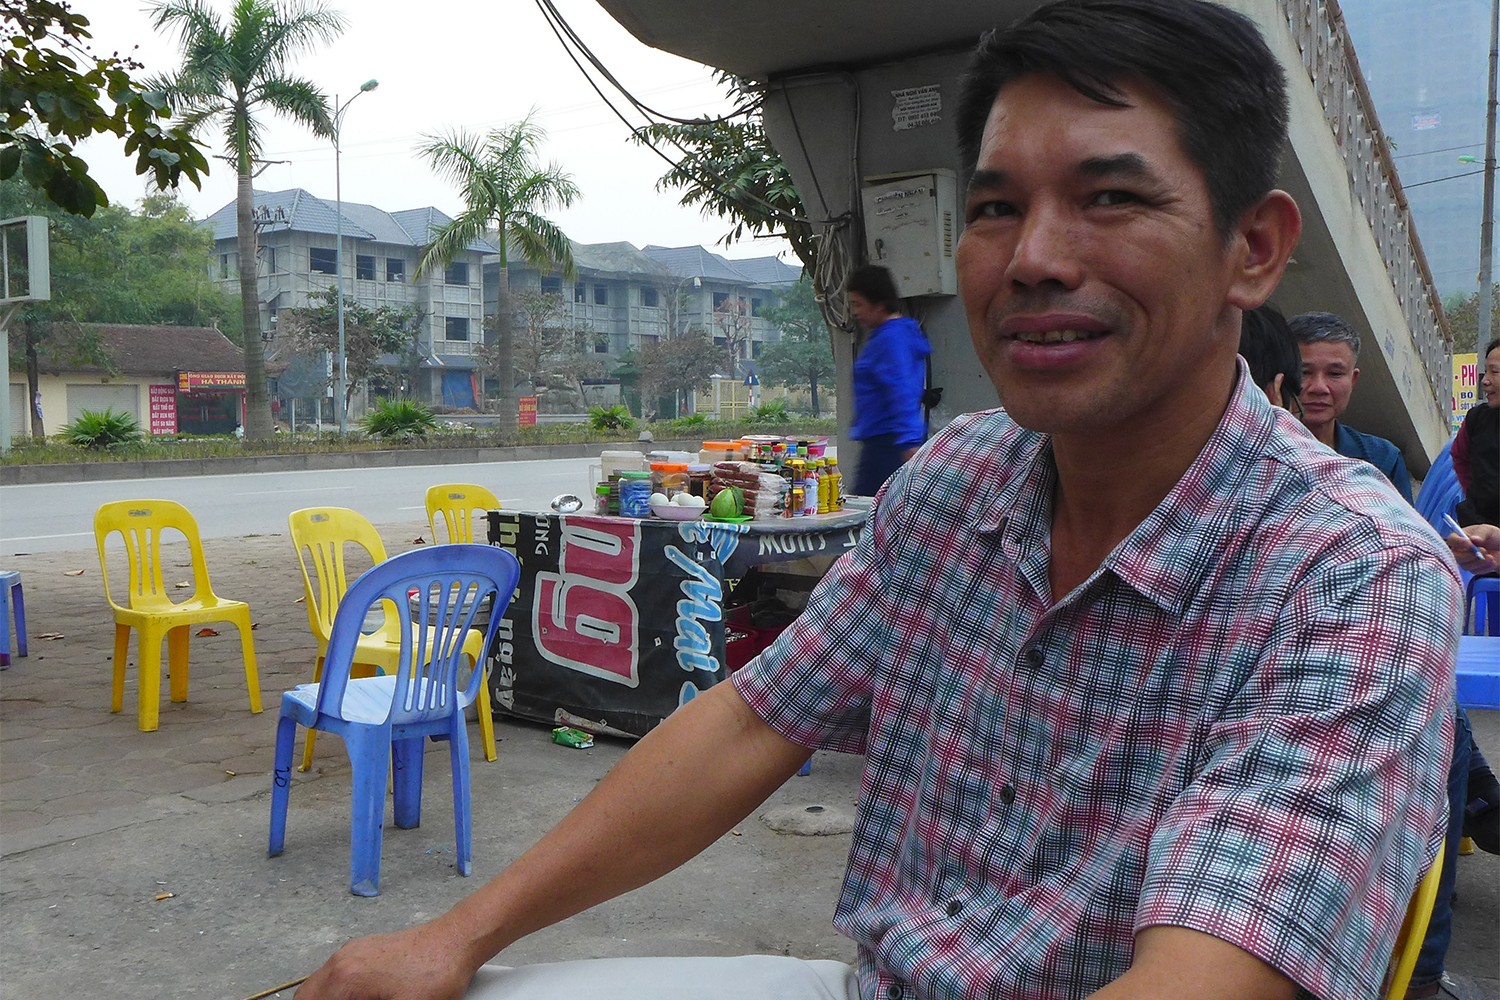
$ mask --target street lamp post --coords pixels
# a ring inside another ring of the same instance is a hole
[[[336,195],[336,248],[335,265],[337,285],[336,304],[338,351],[335,394],[338,429],[341,436],[347,433],[347,382],[345,348],[345,317],[342,260],[343,237],[342,228],[341,168],[341,151],[340,136],[342,117],[357,96],[378,88],[378,80],[370,79],[360,86],[359,90],[347,101],[340,105],[336,94],[334,99],[335,111],[333,118],[333,143],[335,151]]]
[[[1497,80],[1497,64],[1500,60],[1500,0],[1493,0],[1491,10],[1485,150],[1481,236],[1480,282],[1478,306],[1478,326],[1477,351],[1483,351],[1491,336],[1494,219],[1495,207]]]

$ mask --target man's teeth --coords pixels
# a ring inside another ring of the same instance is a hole
[[[1064,330],[1052,330],[1041,332],[1023,332],[1016,335],[1017,339],[1031,343],[1055,343],[1091,339],[1102,335],[1103,331],[1092,331],[1068,329]]]

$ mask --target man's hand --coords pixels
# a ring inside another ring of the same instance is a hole
[[[446,917],[396,933],[367,936],[350,942],[341,948],[295,992],[295,1000],[460,1000],[466,992],[475,969],[470,960],[464,937],[450,933],[444,925]]]
[[[730,829],[795,773],[810,752],[780,736],[751,709],[731,683],[721,683],[685,704],[630,750],[580,804],[522,857],[439,919],[406,931],[355,940],[338,951],[296,994],[296,1000],[451,1000],[462,997],[479,966],[519,938],[657,878],[691,858]]]
[[[1460,566],[1465,570],[1476,575],[1500,571],[1500,527],[1487,524],[1464,526],[1464,535],[1449,533],[1445,539]],[[1474,554],[1477,547],[1479,555]]]

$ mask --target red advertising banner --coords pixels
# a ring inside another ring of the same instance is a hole
[[[178,378],[178,390],[188,392],[201,389],[236,389],[243,390],[246,386],[246,375],[241,372],[180,372]]]
[[[149,424],[150,434],[154,436],[177,434],[177,414],[176,401],[177,387],[170,384],[153,384],[148,386],[149,416]]]
[[[537,425],[538,397],[534,396],[519,397],[518,425],[524,427]]]

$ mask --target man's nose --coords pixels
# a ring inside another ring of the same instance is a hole
[[[1077,242],[1067,213],[1046,205],[1032,205],[1025,214],[1007,272],[1007,277],[1017,284],[1033,288],[1054,284],[1069,289],[1077,288],[1083,281],[1083,269],[1076,252]]]

